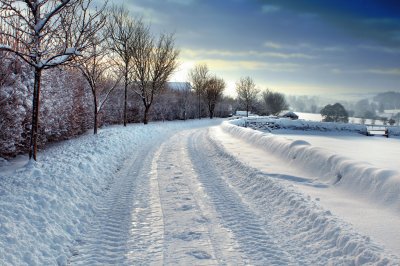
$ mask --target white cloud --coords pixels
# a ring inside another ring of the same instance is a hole
[[[400,76],[400,68],[377,68],[375,69],[369,69],[366,71],[365,72],[374,74],[387,75],[393,75]]]
[[[233,57],[253,57],[258,58],[267,57],[285,59],[311,59],[315,58],[314,56],[302,53],[295,53],[273,52],[261,52],[252,50],[246,51],[241,51],[219,50],[206,50],[200,49],[196,50],[192,49],[182,49],[181,53],[183,56],[196,57],[212,56]]]
[[[280,9],[280,7],[279,6],[269,5],[263,5],[262,8],[262,12],[265,13],[274,13],[279,11]]]
[[[264,45],[265,47],[270,48],[277,49],[281,49],[282,47],[282,45],[278,43],[274,42],[265,42]]]
[[[362,44],[358,46],[358,48],[369,51],[378,52],[382,52],[392,54],[400,54],[400,50],[399,48],[387,47],[376,45],[368,45]]]

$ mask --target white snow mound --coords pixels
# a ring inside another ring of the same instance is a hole
[[[238,126],[245,124],[243,120],[235,120],[228,122],[224,122],[222,126],[224,130],[251,143],[263,148],[287,161],[289,165],[300,167],[304,170],[320,179],[320,181],[343,188],[352,193],[357,193],[361,196],[386,207],[394,210],[400,213],[400,173],[396,171],[377,168],[367,163],[354,160],[335,154],[324,149],[311,146],[308,142],[299,140],[293,141],[276,135]]]

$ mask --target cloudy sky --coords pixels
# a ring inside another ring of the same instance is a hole
[[[224,78],[228,84],[228,93],[233,93],[235,81],[244,76],[251,76],[261,89],[269,88],[273,90],[289,94],[333,95],[342,94],[366,94],[387,91],[400,91],[400,4],[397,0],[219,0],[115,0],[111,3],[123,4],[135,15],[140,15],[151,25],[154,32],[175,32],[177,45],[181,51],[180,60],[182,65],[174,76],[173,81],[187,81],[187,71],[197,63],[207,63],[212,72]]]

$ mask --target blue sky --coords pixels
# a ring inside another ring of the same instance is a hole
[[[228,93],[234,93],[234,82],[243,76],[252,76],[261,90],[267,88],[289,94],[309,94],[318,95],[357,94],[361,95],[391,90],[400,92],[400,3],[395,0],[253,0],[119,0],[111,3],[123,4],[135,15],[140,15],[151,25],[154,32],[175,32],[177,46],[181,49],[180,67],[172,80],[177,81],[187,80],[187,71],[197,63],[207,63],[211,71],[224,78],[228,84]]]

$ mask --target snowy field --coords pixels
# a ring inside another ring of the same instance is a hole
[[[364,161],[355,153],[346,157],[340,153],[346,152],[343,136],[317,136],[300,134],[280,136],[237,126],[241,121],[205,120],[176,122],[110,127],[101,130],[98,136],[87,135],[57,144],[41,152],[38,163],[28,162],[24,156],[10,162],[0,161],[0,265],[234,265],[398,265],[400,253],[400,189],[399,170],[394,163],[392,168],[366,157]],[[391,150],[386,148],[397,157],[396,146]]]
[[[284,130],[282,131],[274,132],[274,134],[284,136],[290,140],[303,140],[315,147],[321,147],[328,150],[333,153],[343,155],[351,159],[368,163],[376,167],[386,169],[395,170],[399,171],[400,169],[399,163],[400,153],[400,138],[396,136],[390,138],[386,138],[382,136],[365,136],[358,134],[341,133],[317,132],[302,132],[291,130]]]
[[[295,112],[299,117],[299,119],[321,122],[323,117],[319,114],[309,113]],[[400,112],[400,110],[385,110],[385,112],[383,113],[378,114],[379,116],[388,118],[389,119],[394,115],[395,115]],[[373,120],[369,119],[365,119],[365,124],[370,124],[383,125],[382,121],[378,119]],[[363,119],[354,117],[349,117],[349,122],[353,124],[359,124],[363,121],[361,120]]]

